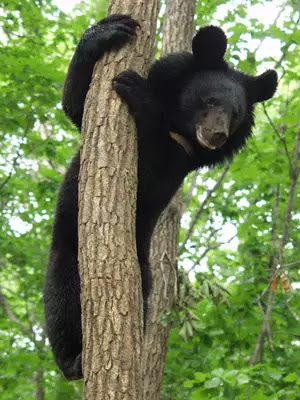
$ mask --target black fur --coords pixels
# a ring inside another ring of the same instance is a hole
[[[154,63],[146,80],[133,71],[125,71],[114,79],[113,87],[127,105],[136,122],[138,142],[138,183],[136,229],[137,250],[141,269],[143,292],[145,304],[151,287],[151,275],[148,263],[148,256],[151,237],[157,219],[189,172],[203,166],[213,166],[232,156],[244,146],[253,126],[253,103],[272,97],[277,86],[277,74],[273,71],[268,71],[259,77],[248,76],[229,67],[223,58],[226,50],[227,40],[223,31],[215,27],[206,27],[199,31],[193,41],[193,54],[185,52],[172,54]],[[80,307],[80,285],[77,260],[78,239],[77,234],[77,191],[79,167],[79,151],[75,156],[66,175],[59,194],[53,230],[53,234],[44,292],[46,322],[49,339],[58,365],[69,380],[82,378],[81,359],[82,337]],[[63,94],[63,109],[80,130],[85,99],[95,62],[107,51],[119,48],[134,36],[138,24],[127,15],[113,15],[101,21],[83,34],[69,67]],[[196,127],[205,124],[207,116],[214,107],[220,107],[230,118],[229,137],[224,145],[217,142],[220,132],[212,140],[207,132],[207,140],[219,144],[214,150],[200,145],[196,135]],[[171,136],[170,131],[180,135],[193,151],[188,153],[182,145]]]

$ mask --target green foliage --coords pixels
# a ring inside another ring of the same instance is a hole
[[[299,50],[294,45],[299,42],[298,15],[294,1],[286,3],[256,0],[249,1],[197,1],[197,25],[216,23],[224,27],[229,37],[228,60],[245,72],[256,73],[275,66],[280,76],[280,85],[276,97],[256,110],[256,129],[245,150],[234,159],[221,185],[210,197],[180,255],[180,262],[185,271],[181,277],[180,296],[176,309],[164,318],[174,318],[177,324],[171,335],[162,396],[162,400],[217,399],[261,400],[266,399],[300,399],[299,354],[299,323],[295,317],[300,315],[299,288],[283,292],[283,280],[279,280],[269,321],[271,336],[265,335],[264,345],[254,366],[248,366],[262,325],[262,315],[256,299],[270,284],[269,264],[273,254],[272,237],[275,191],[279,189],[276,246],[278,247],[283,230],[292,174],[283,141],[292,161],[299,116]],[[51,0],[0,1],[1,61],[0,74],[0,288],[0,400],[32,400],[39,381],[45,391],[45,399],[81,399],[81,385],[66,383],[57,370],[45,336],[42,303],[42,290],[57,191],[66,167],[79,141],[78,135],[61,110],[60,99],[63,82],[69,60],[82,31],[91,23],[104,17],[107,0],[82,1],[70,16],[60,11]],[[216,169],[198,173],[195,187],[182,221],[180,241],[184,241],[190,222],[207,194],[218,179],[223,169],[222,165]],[[299,221],[300,196],[298,183],[292,206],[287,242],[283,250],[283,265],[292,265],[300,259],[300,240]],[[259,13],[253,14],[251,9],[262,6],[277,9],[272,22],[266,22]],[[295,265],[284,270],[291,285],[299,282],[299,266]],[[276,44],[277,54],[265,53],[267,44]],[[190,176],[185,183],[185,199],[193,180]],[[268,301],[265,295],[261,301],[264,311]]]
[[[80,399],[80,384],[70,385],[60,376],[45,338],[42,302],[42,290],[57,192],[66,167],[79,141],[78,135],[61,110],[61,91],[68,64],[78,38],[90,21],[104,16],[106,1],[98,1],[98,12],[82,2],[76,13],[71,17],[60,11],[51,0],[31,0],[21,1],[12,0],[0,2],[0,38],[1,44],[0,89],[0,198],[0,400],[33,399],[38,381],[45,390],[45,399]]]
[[[300,330],[299,326],[300,306],[299,298],[300,238],[299,229],[300,187],[298,182],[291,206],[291,217],[288,224],[287,239],[282,251],[281,267],[285,274],[275,283],[270,271],[277,253],[287,219],[287,208],[293,173],[290,167],[294,159],[294,148],[299,127],[299,51],[294,44],[298,39],[299,31],[297,27],[299,16],[297,10],[278,2],[273,22],[268,23],[257,13],[253,16],[252,7],[274,7],[271,2],[204,2],[198,1],[196,21],[200,24],[214,21],[224,27],[229,37],[228,61],[247,73],[260,73],[275,66],[279,74],[280,82],[276,96],[265,104],[257,107],[254,135],[243,152],[236,156],[219,187],[208,200],[187,240],[186,236],[192,221],[208,192],[218,180],[224,167],[198,173],[197,178],[191,176],[185,181],[184,202],[193,184],[193,196],[189,202],[182,220],[180,243],[186,243],[180,251],[180,264],[189,274],[191,281],[185,280],[180,299],[179,324],[171,334],[167,358],[162,399],[182,400],[219,399],[251,400],[270,399],[300,399],[299,363]],[[269,321],[270,334],[266,333],[255,363],[251,363],[263,319],[258,299],[264,290],[268,293],[261,298],[260,304],[265,313],[268,303],[268,295],[271,285],[275,291]],[[274,55],[260,54],[260,49],[268,50],[264,43],[275,46]],[[193,290],[198,294],[198,307],[191,302]],[[278,191],[277,218],[274,209]],[[185,287],[191,288],[187,298]],[[275,229],[275,240],[271,235]]]
[[[191,400],[212,399],[228,399],[232,400],[239,399],[260,400],[269,399],[276,400],[288,398],[292,400],[298,399],[300,394],[299,376],[295,373],[292,373],[283,378],[282,373],[278,370],[269,367],[265,365],[258,365],[253,367],[228,370],[221,368],[213,370],[209,373],[194,373],[194,380],[186,381],[184,385],[186,387],[193,388],[191,395]]]

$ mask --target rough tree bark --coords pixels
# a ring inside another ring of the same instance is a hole
[[[131,14],[141,25],[136,41],[116,53],[107,54],[95,67],[92,81],[85,105],[82,134],[81,163],[79,185],[79,261],[80,265],[83,343],[84,399],[93,400],[107,399],[112,400],[138,400],[142,399],[141,370],[141,351],[143,331],[142,300],[140,274],[136,253],[135,236],[135,212],[137,181],[136,172],[137,154],[134,122],[128,115],[127,109],[112,90],[112,79],[120,72],[131,67],[144,76],[147,72],[154,43],[159,0],[110,0],[107,14],[120,13]]]
[[[151,268],[153,276],[153,288],[149,300],[149,311],[143,349],[143,380],[144,400],[159,400],[166,353],[167,353],[169,333],[171,328],[171,322],[164,326],[161,323],[162,314],[172,308],[175,296],[176,287],[177,265],[177,251],[182,191],[183,190],[179,190],[169,206],[158,221],[152,240],[151,253]],[[162,56],[177,51],[190,50],[192,38],[194,31],[195,0],[167,0],[163,26]]]

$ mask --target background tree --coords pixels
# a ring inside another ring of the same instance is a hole
[[[168,345],[169,334],[172,324],[171,317],[162,325],[162,318],[171,312],[173,307],[177,289],[176,285],[177,279],[177,252],[180,216],[181,216],[181,199],[182,191],[181,188],[160,218],[152,238],[151,254],[150,258],[153,281],[153,287],[149,299],[149,311],[143,347],[143,379],[144,399],[155,399],[159,400],[165,361]],[[186,51],[190,50],[194,28],[195,0],[167,0],[162,27],[162,42],[161,57],[176,51]]]
[[[223,15],[223,23],[230,37],[229,56],[231,61],[244,71],[253,73],[264,65],[275,66],[280,74],[279,92],[275,98],[257,110],[255,137],[249,141],[247,149],[236,158],[230,167],[226,166],[219,171],[211,171],[191,176],[185,187],[185,202],[190,202],[183,217],[179,249],[181,263],[196,280],[194,285],[182,286],[180,303],[183,307],[179,315],[180,327],[172,334],[166,366],[164,393],[164,398],[189,399],[297,399],[299,395],[299,377],[296,366],[299,361],[295,351],[299,346],[299,310],[297,300],[299,296],[299,236],[296,228],[299,224],[299,191],[296,187],[299,177],[299,119],[294,112],[298,105],[295,96],[298,89],[297,78],[300,69],[294,64],[298,54],[294,49],[298,34],[299,14],[291,3],[279,3],[277,9],[265,24],[270,38],[278,38],[280,42],[277,58],[267,57],[267,41],[258,16],[250,18],[251,8],[237,2],[235,10],[228,4],[217,8],[217,14],[212,7],[214,15]],[[199,3],[196,11],[199,23],[209,15],[206,5]],[[261,12],[270,5],[256,2],[255,7]],[[199,203],[189,196],[197,191]],[[181,337],[189,342],[182,347]],[[185,381],[185,390],[177,383]],[[193,311],[195,300],[198,306],[194,315]],[[178,365],[178,359],[183,361],[179,372]],[[260,31],[250,29],[250,24]]]
[[[265,399],[296,400],[299,396],[299,258],[299,183],[295,186],[285,245],[282,249],[281,275],[273,278],[269,265],[272,249],[272,232],[276,220],[276,256],[282,239],[293,179],[290,173],[294,158],[299,119],[299,50],[295,45],[299,42],[298,11],[295,1],[223,1],[197,2],[195,25],[214,23],[222,26],[229,37],[228,60],[244,71],[252,73],[276,66],[280,76],[280,84],[276,97],[256,110],[256,128],[247,148],[237,156],[228,170],[223,167],[190,175],[185,183],[179,247],[179,264],[187,273],[178,275],[181,281],[180,299],[175,312],[162,315],[163,324],[173,320],[177,326],[171,331],[161,399]],[[0,66],[0,142],[0,312],[0,400],[81,399],[81,383],[65,383],[57,370],[43,334],[43,314],[41,296],[57,191],[65,170],[78,144],[78,134],[63,115],[60,104],[62,85],[70,58],[81,34],[91,24],[105,16],[107,1],[83,2],[69,15],[62,12],[49,0],[41,2],[31,0],[23,1],[0,2],[1,55],[4,61]],[[271,288],[273,288],[272,308],[255,363],[249,367],[264,322]],[[162,34],[159,27],[157,34],[157,58],[160,53]],[[159,19],[164,22],[163,10]]]

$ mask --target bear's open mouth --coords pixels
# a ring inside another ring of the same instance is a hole
[[[204,147],[208,148],[212,150],[215,150],[216,148],[217,147],[212,145],[203,137],[202,132],[202,125],[198,125],[196,131],[197,141],[198,139],[199,144],[203,146]]]
[[[229,137],[230,121],[231,117],[230,113],[226,112],[222,107],[214,107],[207,109],[205,115],[201,119],[196,125],[196,136],[198,141],[200,145],[207,148],[211,150],[215,150],[221,148],[227,141]]]

